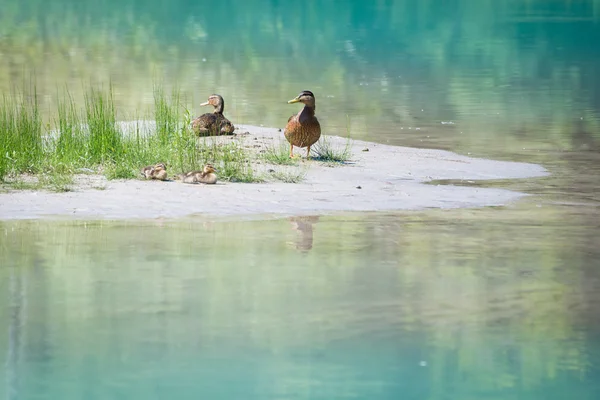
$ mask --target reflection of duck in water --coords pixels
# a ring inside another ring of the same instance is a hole
[[[313,225],[319,221],[319,216],[300,216],[298,217],[290,217],[289,220],[292,226],[292,229],[298,232],[297,238],[293,243],[296,249],[302,252],[307,252],[311,250],[313,246]]]

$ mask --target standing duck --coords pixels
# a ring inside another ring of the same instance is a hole
[[[223,97],[217,94],[209,96],[208,101],[199,105],[202,106],[212,105],[215,110],[211,113],[206,113],[196,118],[192,122],[192,128],[197,135],[202,136],[225,135],[233,134],[235,127],[223,114],[224,108],[224,102]]]
[[[319,140],[321,133],[321,127],[315,115],[315,99],[314,94],[310,91],[304,90],[295,98],[288,101],[288,104],[301,102],[305,105],[296,115],[292,115],[288,120],[284,133],[285,137],[290,144],[290,158],[293,158],[293,146],[302,148],[307,147],[307,158],[310,157],[310,147]]]
[[[194,184],[196,183],[211,184],[215,184],[217,181],[216,171],[211,164],[206,164],[202,171],[191,171],[187,173],[179,175],[175,177],[176,180],[180,180],[184,183]]]
[[[167,175],[166,168],[165,164],[161,163],[157,163],[159,164],[144,167],[141,171],[141,175],[148,179],[162,180],[163,181],[167,179]]]

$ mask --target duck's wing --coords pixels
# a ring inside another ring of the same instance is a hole
[[[148,178],[151,173],[153,172],[154,168],[153,166],[147,166],[143,168],[142,168],[140,172],[141,175],[147,178]]]
[[[196,132],[200,134],[204,134],[209,133],[214,130],[215,130],[218,118],[214,113],[207,113],[195,118],[192,122],[192,129]]]
[[[189,177],[193,176],[199,173],[202,173],[202,171],[201,171],[195,170],[197,171],[191,171],[184,174],[184,176]]]

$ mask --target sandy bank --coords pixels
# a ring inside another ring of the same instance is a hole
[[[354,140],[352,147],[352,162],[346,165],[333,167],[324,163],[313,161],[304,162],[303,167],[307,168],[306,179],[301,183],[291,184],[275,182],[255,184],[233,183],[220,183],[216,185],[187,185],[176,182],[131,181],[107,181],[101,176],[77,176],[78,183],[74,192],[56,193],[41,191],[27,191],[0,193],[0,220],[43,218],[99,219],[174,218],[195,214],[222,215],[278,214],[285,215],[323,214],[338,211],[414,210],[426,208],[449,208],[491,206],[502,205],[520,198],[524,194],[506,190],[423,184],[429,180],[446,179],[484,180],[491,179],[512,179],[544,176],[548,173],[540,165],[472,158],[445,151],[399,147]],[[276,129],[240,125],[238,132],[250,132],[238,138],[257,148],[283,140],[283,134]],[[346,142],[344,138],[330,137],[334,145],[344,146]]]

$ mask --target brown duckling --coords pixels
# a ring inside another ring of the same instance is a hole
[[[199,105],[202,106],[212,105],[215,110],[211,113],[206,113],[196,118],[192,122],[192,128],[197,135],[202,136],[225,135],[233,134],[235,127],[223,114],[224,108],[224,102],[223,97],[217,94],[209,96],[208,101]]]
[[[164,163],[159,163],[153,166],[147,166],[142,169],[141,173],[146,179],[150,179],[161,180],[163,181],[167,179],[166,167]]]
[[[198,183],[207,184],[215,184],[217,181],[217,177],[215,173],[217,172],[211,164],[206,164],[202,171],[191,171],[187,173],[179,175],[175,177],[176,180],[180,180],[184,183],[194,184]]]
[[[293,146],[302,148],[307,147],[307,158],[310,158],[310,149],[312,145],[318,141],[321,135],[321,127],[315,115],[315,99],[314,94],[310,91],[304,90],[295,98],[288,101],[288,104],[301,102],[305,106],[296,114],[291,116],[288,120],[284,133],[285,137],[290,144],[290,158],[293,158]]]

